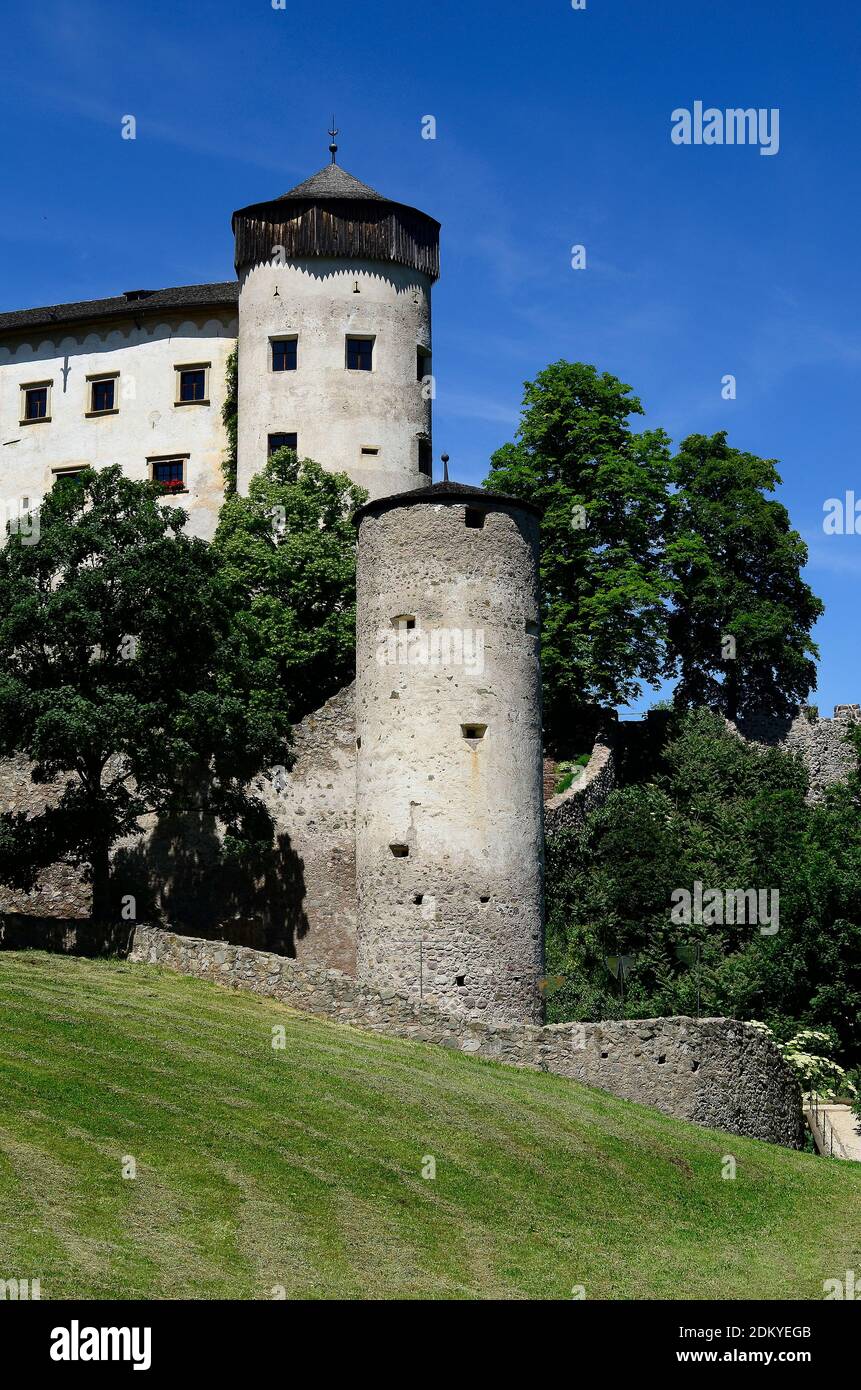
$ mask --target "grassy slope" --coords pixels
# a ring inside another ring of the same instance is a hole
[[[698,1129],[557,1078],[482,1063],[442,1049],[371,1036],[302,1017],[277,1004],[143,966],[24,953],[0,953],[0,1277],[41,1277],[43,1297],[266,1298],[280,1284],[289,1297],[568,1297],[579,1283],[591,1298],[822,1297],[822,1280],[861,1267],[861,1168]],[[737,1181],[721,1180],[721,1161],[727,1152],[738,1159]],[[287,1029],[287,1051],[272,1050],[271,1027],[280,1023]],[[121,1179],[121,1158],[130,1153],[138,1162],[136,1181]],[[421,1178],[426,1154],[437,1157],[436,1181]]]

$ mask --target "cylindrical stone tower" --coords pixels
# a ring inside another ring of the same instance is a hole
[[[234,212],[235,260],[240,283],[239,308],[238,488],[243,493],[271,450],[285,442],[331,471],[344,471],[374,498],[422,486],[430,481],[432,450],[431,290],[439,272],[439,223],[417,210],[386,199],[333,163],[283,196]]]
[[[369,503],[358,512],[357,641],[357,815],[358,971],[364,981],[434,1004],[446,1012],[500,1021],[540,1021],[543,962],[543,801],[538,569],[538,515],[532,506],[478,489],[447,482]]]

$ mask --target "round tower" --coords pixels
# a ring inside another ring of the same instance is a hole
[[[439,223],[419,211],[385,198],[334,163],[281,197],[234,212],[235,266],[239,279],[239,399],[238,486],[241,493],[274,448],[287,443],[331,471],[344,471],[374,498],[422,486],[430,480],[432,451],[431,289],[439,274]]]
[[[369,503],[358,512],[357,637],[357,923],[359,976],[366,981],[433,1004],[447,1012],[500,1021],[540,1021],[543,962],[543,800],[538,568],[538,513],[529,505],[479,489],[446,482]]]

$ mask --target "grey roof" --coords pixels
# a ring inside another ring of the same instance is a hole
[[[369,201],[384,204],[393,209],[405,209],[409,212],[416,213],[434,226],[439,227],[439,222],[419,210],[386,197],[360,180],[338,165],[329,164],[312,176],[281,195],[257,202],[235,211],[233,215],[234,225],[237,218],[245,216],[268,217],[277,221],[282,219],[277,216],[278,205],[286,202],[343,201]]]
[[[317,173],[274,200],[330,198],[390,201],[374,189],[360,181],[338,165],[330,163]]]
[[[238,281],[231,281],[151,290],[130,290],[119,296],[100,300],[84,301],[0,313],[0,334],[26,331],[37,328],[66,324],[77,324],[100,320],[147,316],[151,314],[214,307],[231,307],[238,304]]]
[[[539,507],[528,501],[490,491],[484,488],[448,481],[441,481],[425,487],[371,500],[358,509],[354,515],[354,523],[358,525],[364,517],[399,507],[425,503],[452,501],[468,502],[473,499],[487,504],[519,508],[540,517],[543,513]]]

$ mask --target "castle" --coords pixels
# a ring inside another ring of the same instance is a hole
[[[228,358],[239,348],[237,486],[242,493],[274,449],[287,445],[365,487],[370,499],[357,515],[357,680],[296,727],[292,770],[273,769],[255,784],[275,823],[276,865],[268,880],[228,894],[214,870],[221,828],[188,815],[180,834],[152,822],[115,854],[114,871],[125,892],[146,901],[145,885],[156,885],[151,911],[178,928],[244,946],[274,948],[306,970],[334,970],[460,1018],[531,1024],[541,1018],[543,821],[537,517],[528,504],[432,478],[432,289],[439,275],[439,223],[422,212],[382,196],[338,167],[334,162],[286,194],[239,210],[233,216],[237,281],[153,291],[133,290],[115,298],[0,314],[0,435],[8,512],[35,509],[59,476],[118,462],[129,477],[165,483],[161,506],[184,506],[192,534],[211,538],[224,494]],[[847,770],[843,723],[800,717],[741,731],[756,741],[797,747],[808,765],[813,797]],[[0,890],[0,911],[56,920],[87,917],[90,891],[73,869],[55,864],[34,894]],[[599,744],[580,784],[548,803],[548,831],[581,818],[614,784],[613,748]],[[47,797],[21,758],[0,763],[0,801],[8,809],[39,812]]]
[[[239,360],[237,473],[240,492],[274,449],[287,445],[331,470],[345,472],[374,498],[416,488],[431,481],[432,344],[431,293],[439,272],[439,222],[416,210],[385,198],[333,163],[287,193],[233,213],[236,281],[156,290],[132,289],[115,298],[0,313],[0,441],[4,467],[3,496],[8,509],[36,507],[58,477],[118,462],[129,477],[165,482],[188,512],[190,533],[211,539],[225,488],[221,467],[228,445],[223,417],[228,356],[238,346]]]
[[[537,515],[530,506],[446,481],[432,485],[432,288],[439,275],[439,223],[422,212],[384,197],[337,166],[332,145],[332,163],[284,195],[234,212],[236,282],[129,292],[115,298],[0,314],[0,416],[7,496],[33,510],[60,477],[118,462],[129,477],[165,483],[162,505],[187,509],[191,534],[211,539],[225,489],[221,467],[228,445],[223,415],[230,353],[238,348],[237,487],[242,493],[273,451],[286,445],[365,487],[371,500],[358,512],[357,683],[298,729],[293,773],[261,779],[258,787],[273,814],[281,856],[282,947],[310,967],[335,965],[371,983],[463,1016],[533,1023],[541,1018],[543,822]],[[2,894],[0,908],[51,916],[85,916],[88,893],[71,873],[56,865],[40,894]],[[43,793],[18,761],[0,769],[0,792],[14,809],[40,810]],[[243,940],[241,912],[211,927]],[[148,853],[157,859],[160,827],[147,825]],[[167,846],[176,861],[195,839],[191,822],[183,846]],[[178,900],[166,894],[160,905],[169,917]]]

